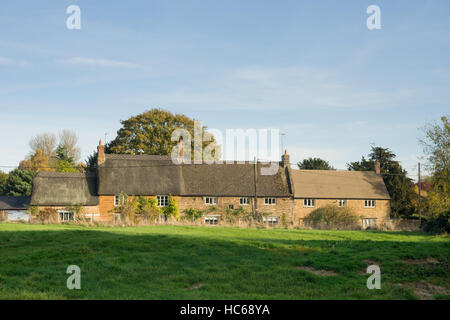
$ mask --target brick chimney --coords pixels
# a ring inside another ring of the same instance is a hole
[[[375,170],[376,174],[380,175],[381,173],[381,169],[380,162],[377,160],[376,159],[375,166]]]
[[[99,166],[105,162],[105,152],[103,144],[102,146],[102,142],[100,139],[97,149],[98,153],[97,160],[97,166]]]
[[[282,166],[285,167],[289,167],[290,165],[290,157],[288,153],[287,155],[287,150],[285,150],[285,151],[281,158],[282,162]]]

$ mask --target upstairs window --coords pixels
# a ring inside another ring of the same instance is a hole
[[[315,207],[315,199],[304,199],[304,207]]]
[[[276,198],[264,198],[264,204],[267,205],[276,205]]]
[[[364,207],[367,208],[375,208],[375,200],[364,200]]]
[[[250,203],[250,198],[246,197],[242,197],[241,199],[240,197],[240,205],[249,205]]]
[[[160,207],[167,207],[169,203],[169,196],[163,195],[159,196],[157,196],[157,203],[158,201],[157,206]]]
[[[218,202],[217,199],[218,201],[217,197],[205,197],[205,204],[210,205],[217,205]]]
[[[338,206],[341,207],[345,207],[347,202],[348,201],[344,200],[340,199],[342,200],[338,200]]]
[[[126,195],[115,195],[114,200],[114,205],[117,206],[123,205],[127,203],[128,199],[128,196]]]

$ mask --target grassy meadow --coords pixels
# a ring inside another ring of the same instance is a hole
[[[449,299],[450,277],[450,237],[408,232],[296,230],[274,229],[244,229],[227,227],[161,226],[129,227],[102,227],[71,225],[40,225],[0,223],[0,299],[368,299]],[[368,290],[365,283],[370,275],[365,273],[366,266],[376,263],[381,267],[381,290]],[[81,269],[81,290],[69,290],[66,286],[68,265],[78,265]]]

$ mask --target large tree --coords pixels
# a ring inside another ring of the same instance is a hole
[[[413,203],[415,198],[414,185],[413,181],[407,175],[407,171],[403,169],[399,162],[394,160],[396,156],[392,151],[387,148],[372,146],[367,159],[362,157],[361,161],[352,162],[347,164],[348,170],[363,171],[375,171],[375,161],[378,160],[381,168],[381,175],[388,191],[391,197],[391,215],[395,217],[408,217],[415,213],[416,209]]]
[[[41,133],[43,134],[38,134],[32,137],[29,142],[29,145],[31,149],[31,153],[29,154],[34,155],[39,150],[49,159],[53,156],[55,155],[55,150],[57,143],[56,137],[54,134],[50,133]]]
[[[9,173],[9,175],[4,186],[4,194],[10,196],[27,196],[31,195],[33,178],[37,172],[33,171],[23,170],[19,169],[15,169]]]
[[[336,170],[328,162],[320,158],[313,158],[304,159],[304,160],[297,163],[299,169],[308,170]]]
[[[450,210],[450,154],[450,124],[447,117],[443,116],[441,119],[441,124],[437,123],[427,125],[425,128],[425,136],[420,141],[424,149],[424,152],[427,156],[427,161],[426,168],[431,172],[432,176],[431,182],[432,184],[432,191],[428,194],[429,198],[429,207],[432,215],[436,215]]]
[[[174,114],[168,111],[155,108],[121,122],[122,126],[118,131],[115,139],[105,145],[105,152],[117,154],[132,154],[137,155],[141,154],[158,155],[170,155],[173,147],[178,143],[171,140],[172,134],[175,129],[185,129],[190,133],[192,147],[194,144],[194,120],[182,114]],[[97,153],[95,152],[87,159],[86,164],[90,170],[94,169],[96,165]],[[213,136],[210,141],[201,143],[203,148],[210,143],[216,143]],[[203,135],[210,135],[207,131],[205,126],[203,126]],[[220,155],[213,152],[214,158],[218,159]]]

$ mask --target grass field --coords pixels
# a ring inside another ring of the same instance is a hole
[[[246,229],[215,227],[156,226],[142,227],[90,227],[71,225],[36,225],[0,223],[0,299],[384,299],[449,298],[449,285],[450,237],[407,232],[294,230],[274,229]],[[381,290],[367,290],[366,283],[368,276],[365,272],[367,264],[378,263],[381,268]],[[81,290],[68,290],[66,285],[68,265],[78,265],[81,269]]]

